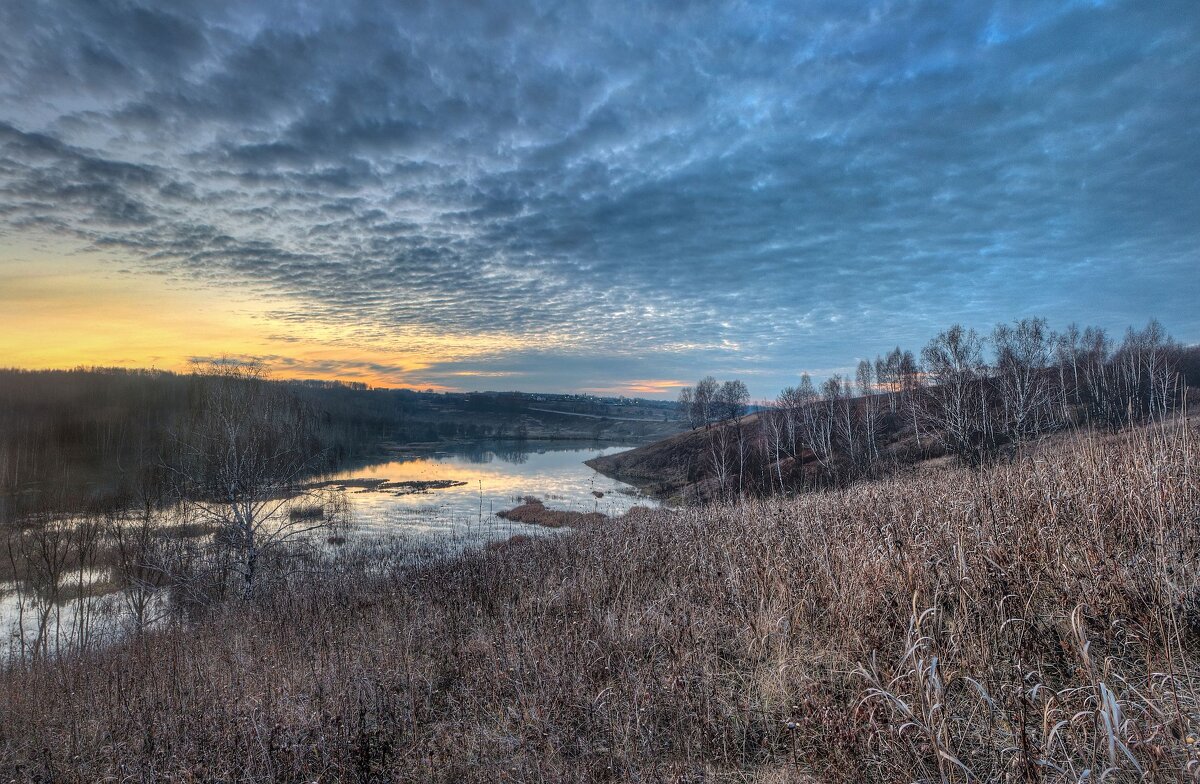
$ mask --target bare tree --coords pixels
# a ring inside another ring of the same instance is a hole
[[[1061,413],[1063,421],[1068,422],[1072,420],[1068,403],[1072,402],[1077,405],[1081,403],[1081,390],[1079,364],[1081,353],[1080,341],[1081,337],[1078,325],[1072,322],[1057,337],[1055,343],[1055,359],[1059,377],[1059,392]]]
[[[156,600],[172,576],[164,566],[161,555],[163,539],[153,518],[147,512],[133,520],[115,519],[109,525],[108,537],[112,548],[113,574],[121,588],[120,597],[129,615],[134,633],[141,634],[157,619]]]
[[[1051,349],[1057,340],[1042,317],[1017,320],[1013,325],[998,324],[993,331],[993,341],[996,353],[997,385],[1001,405],[1003,409],[1003,427],[1008,436],[1019,443],[1048,428],[1051,423],[1056,395],[1049,370]]]
[[[879,388],[886,396],[889,409],[894,414],[896,410],[897,396],[901,391],[903,351],[897,345],[893,350],[883,357],[877,357],[875,361],[875,380]]]
[[[832,421],[833,441],[833,455],[842,459],[834,461],[835,475],[840,463],[855,469],[860,465],[860,444],[854,404],[854,393],[849,379],[845,379],[839,374],[834,374],[822,384],[823,397]]]
[[[798,396],[806,401],[801,410],[801,429],[803,443],[813,454],[821,468],[828,472],[833,473],[835,456],[834,443],[834,432],[837,397],[836,390],[833,397],[829,396],[830,387],[827,382],[823,395],[818,396],[811,379],[808,374],[802,374]],[[836,386],[840,391],[840,383]]]
[[[1104,328],[1088,327],[1083,331],[1077,363],[1083,378],[1078,395],[1086,418],[1091,424],[1102,424],[1117,428],[1124,419],[1124,408],[1117,393],[1113,370],[1110,364],[1111,343]]]
[[[718,427],[709,434],[709,457],[712,475],[716,482],[719,497],[723,499],[729,496],[731,485],[731,434],[729,429],[724,427]]]
[[[101,598],[92,588],[98,570],[102,541],[102,527],[95,519],[86,516],[41,519],[23,531],[11,531],[7,542],[7,557],[14,576],[15,643],[14,650],[22,659],[36,660],[60,655],[69,650],[81,651],[91,644]]]
[[[60,651],[62,610],[71,566],[74,530],[69,521],[47,520],[7,539],[8,559],[14,575],[18,576],[13,585],[16,596],[16,639],[20,658],[42,659]]]
[[[678,405],[681,414],[693,430],[699,426],[697,419],[697,410],[694,400],[694,392],[692,387],[685,387],[679,392]]]
[[[1177,381],[1177,374],[1174,368],[1178,347],[1156,319],[1151,319],[1143,330],[1129,329],[1121,346],[1112,359],[1120,395],[1126,401],[1127,417],[1144,420],[1152,420],[1165,416],[1171,408]]]
[[[922,351],[922,359],[930,383],[925,392],[925,416],[946,449],[962,457],[977,459],[987,447],[987,401],[983,382],[986,376],[983,360],[983,341],[974,330],[967,330],[956,324],[930,341]]]
[[[898,360],[898,381],[900,389],[901,408],[905,409],[912,425],[918,448],[922,446],[921,441],[920,414],[921,394],[924,384],[923,370],[915,358],[911,351],[905,350]]]
[[[200,406],[189,426],[176,436],[176,460],[169,466],[179,498],[194,518],[217,528],[216,540],[235,555],[244,595],[252,595],[262,559],[286,543],[329,525],[324,499],[302,483],[313,469],[319,450],[312,411],[280,384],[267,381],[260,366],[217,363],[203,368],[200,377]]]
[[[778,408],[784,413],[789,449],[789,454],[792,458],[799,456],[800,447],[802,439],[802,423],[806,408],[810,406],[816,399],[816,394],[809,376],[804,375],[799,385],[795,387],[787,387],[781,393],[777,401]]]
[[[881,414],[880,403],[876,394],[877,388],[876,384],[875,367],[870,361],[864,359],[859,362],[856,374],[856,382],[861,399],[860,406],[860,420],[862,432],[864,466],[868,472],[873,474],[879,459],[879,444],[881,429]]]
[[[788,451],[793,438],[789,431],[795,431],[789,424],[792,415],[778,400],[775,405],[763,406],[760,412],[760,421],[763,432],[769,466],[773,467],[775,475],[765,477],[773,492],[776,479],[781,495],[786,492],[782,468],[782,464],[786,457],[795,454]]]
[[[1167,415],[1174,407],[1179,378],[1177,367],[1181,349],[1167,334],[1158,321],[1152,319],[1143,330],[1129,329],[1122,344],[1114,350],[1111,340],[1103,329],[1093,326],[1085,329],[1073,362],[1079,372],[1078,397],[1085,417],[1090,423],[1117,429],[1132,422],[1153,420]]]
[[[858,447],[852,405],[853,393],[848,379],[844,379],[840,374],[833,374],[823,385],[824,396],[830,401],[834,424],[835,449],[839,452],[844,461],[855,466],[858,457],[857,452]]]
[[[719,385],[716,379],[711,376],[706,376],[697,383],[693,393],[693,403],[696,419],[707,428],[714,420],[718,402]]]
[[[744,382],[737,380],[729,380],[722,384],[717,395],[717,405],[719,409],[719,415],[721,419],[732,422],[736,421],[745,414],[749,399],[749,392]]]

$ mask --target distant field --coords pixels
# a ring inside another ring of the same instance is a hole
[[[566,411],[531,406],[528,410],[535,412],[581,417],[595,419],[606,419],[614,421],[629,422],[653,422],[658,423],[664,421],[664,417],[657,418],[618,416],[607,414],[586,413]]]

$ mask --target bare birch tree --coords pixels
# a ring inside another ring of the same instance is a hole
[[[879,445],[882,424],[880,402],[877,395],[877,380],[875,374],[875,365],[864,359],[859,362],[856,374],[856,382],[861,400],[859,407],[862,432],[864,466],[869,473],[873,474],[880,458]]]
[[[1016,321],[1012,325],[998,324],[992,333],[996,356],[997,386],[1003,413],[1003,429],[1010,438],[1019,443],[1050,427],[1056,395],[1049,370],[1051,351],[1056,339],[1043,318],[1030,318]]]
[[[837,396],[830,398],[828,393],[818,396],[811,379],[808,374],[802,374],[799,390],[801,398],[810,401],[802,407],[801,428],[803,443],[813,454],[819,466],[827,472],[833,473],[835,456],[834,445],[834,427],[835,411]]]
[[[981,388],[985,376],[983,358],[983,341],[974,330],[967,330],[956,324],[930,341],[922,351],[922,358],[929,381],[924,396],[927,402],[924,413],[937,436],[947,450],[965,458],[977,459],[985,447],[987,424],[987,401]]]

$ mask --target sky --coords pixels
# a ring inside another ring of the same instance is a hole
[[[512,389],[668,396],[703,374],[744,379],[756,398],[769,398],[806,371],[820,378],[899,345],[915,350],[953,322],[981,329],[1027,315],[1123,330],[1155,316],[1182,342],[1200,341],[1200,5],[1186,1],[656,3],[489,0],[254,2],[247,0],[8,0],[0,5],[0,367],[111,365],[179,369],[204,358],[258,359],[278,375],[450,390]]]

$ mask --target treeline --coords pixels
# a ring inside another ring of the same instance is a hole
[[[474,412],[457,412],[443,403],[447,395],[403,389],[370,388],[358,383],[327,382],[287,382],[294,392],[320,412],[322,437],[328,448],[330,461],[337,464],[372,454],[382,441],[400,444],[435,442],[442,440],[511,437],[516,429],[515,425],[505,427],[503,422],[492,424],[477,421]],[[513,418],[506,410],[497,417]]]
[[[44,371],[0,370],[0,521],[8,514],[39,507],[63,510],[120,504],[150,495],[162,484],[159,474],[174,435],[201,407],[204,397],[203,374],[102,368]],[[284,388],[313,412],[322,465],[331,467],[347,460],[369,456],[383,440],[405,441],[471,434],[472,428],[421,419],[419,394],[405,390],[370,390],[361,385],[332,382],[267,382]]]
[[[42,371],[0,369],[0,521],[11,510],[34,504],[65,510],[79,506],[122,502],[145,495],[163,461],[163,452],[179,423],[195,413],[201,400],[203,371],[187,373],[97,367]],[[539,396],[522,393],[441,393],[403,389],[372,388],[362,383],[315,380],[272,381],[312,408],[326,468],[380,455],[382,445],[555,437],[574,426],[574,437],[601,437],[623,426],[584,420],[545,423],[552,414],[536,413],[536,406],[615,416],[612,400],[563,395]]]
[[[956,324],[931,339],[918,353],[898,347],[872,360],[860,360],[853,377],[835,374],[818,385],[806,374],[760,409],[753,422],[712,431],[703,456],[694,456],[690,478],[706,497],[726,497],[749,493],[787,493],[805,485],[841,483],[878,475],[899,465],[948,453],[972,465],[1014,452],[1024,443],[1050,432],[1081,426],[1113,430],[1162,418],[1179,409],[1189,385],[1200,385],[1200,347],[1185,347],[1171,338],[1156,319],[1140,329],[1130,328],[1118,343],[1103,328],[1070,326],[1055,333],[1044,318],[1028,318],[997,326],[987,335]],[[745,408],[723,406],[723,391],[738,381],[718,385],[711,377],[682,392],[679,404],[695,428],[728,418]]]
[[[686,387],[679,393],[678,404],[680,413],[692,429],[703,427],[707,428],[714,423],[736,421],[745,414],[749,401],[749,392],[744,382],[735,379],[721,383],[711,376],[707,376],[692,387]]]
[[[192,385],[188,377],[170,373],[99,368],[43,371],[0,370],[0,520],[4,511],[20,504],[60,504],[72,507],[86,498],[106,497],[133,492],[134,488],[148,481],[161,453],[165,437],[173,428],[181,414],[194,404]]]
[[[147,494],[156,483],[168,442],[184,420],[195,413],[201,403],[204,369],[189,373],[95,367],[44,371],[0,369],[0,522],[10,511],[37,504],[63,511],[83,505],[120,504]],[[362,383],[318,380],[272,381],[313,410],[325,468],[379,456],[382,446],[496,439],[518,441],[526,438],[559,436],[531,406],[541,405],[612,416],[612,402],[580,396],[550,396],[551,403],[540,403],[537,396],[521,393],[441,393],[403,389],[372,388]],[[595,438],[605,435],[610,425],[579,419]]]

